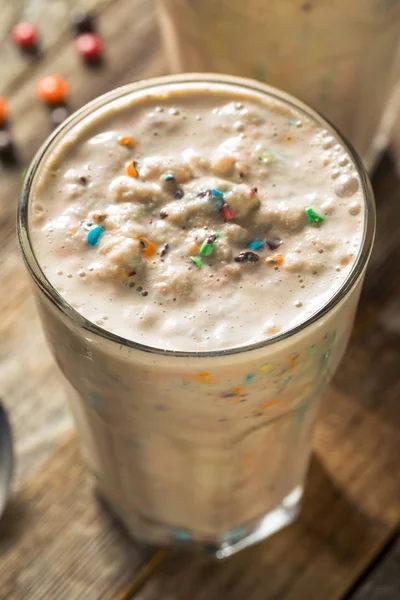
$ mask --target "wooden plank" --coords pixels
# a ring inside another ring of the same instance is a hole
[[[315,453],[310,470],[302,515],[298,522],[273,538],[220,564],[205,557],[170,555],[137,596],[137,600],[155,600],[163,596],[173,600],[216,600],[228,594],[231,600],[337,600],[345,595],[374,559],[400,523],[400,474],[398,469],[400,410],[399,398],[400,390],[400,328],[391,325],[400,315],[400,291],[397,260],[400,250],[396,223],[400,217],[400,195],[398,182],[387,158],[377,173],[375,185],[379,207],[378,234],[371,270],[368,276],[355,331],[350,347],[323,405],[315,439]],[[378,277],[380,268],[386,275]]]
[[[0,600],[41,600],[45,599],[70,600],[81,599],[90,600],[109,600],[117,595],[120,589],[125,587],[148,557],[153,553],[150,549],[132,543],[107,510],[99,503],[95,501],[80,457],[75,438],[68,438],[30,483],[23,487],[10,504],[0,525]]]
[[[359,587],[355,593],[349,596],[348,600],[396,600],[400,598],[400,536],[390,550],[375,567]]]
[[[23,55],[11,40],[10,33],[14,25],[21,21],[29,21],[37,25],[40,35],[40,51],[41,55],[54,51],[74,35],[71,25],[71,15],[76,11],[90,11],[97,14],[115,0],[56,0],[12,0],[0,0],[0,13],[2,17],[0,23],[0,54],[2,59],[0,65],[0,71],[1,93],[7,95],[18,86],[23,79],[29,76],[29,71],[37,61],[35,57]]]
[[[71,426],[71,420],[65,406],[61,375],[57,371],[43,338],[31,295],[29,282],[23,266],[15,235],[16,201],[21,185],[20,173],[50,131],[49,113],[35,97],[36,80],[44,74],[51,72],[59,73],[68,79],[71,91],[71,109],[76,109],[84,103],[114,87],[138,78],[160,73],[165,66],[159,56],[159,45],[152,0],[114,0],[105,7],[99,18],[99,26],[104,37],[106,50],[106,64],[101,70],[89,70],[79,63],[69,38],[55,50],[43,56],[41,61],[32,65],[10,98],[13,117],[11,127],[22,163],[14,169],[0,169],[1,184],[0,191],[0,282],[2,293],[0,297],[0,377],[2,398],[9,411],[16,442],[18,474],[14,483],[16,488],[54,448],[60,438]],[[130,28],[125,27],[127,15],[130,19]]]

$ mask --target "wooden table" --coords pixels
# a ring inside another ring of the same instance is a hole
[[[315,452],[310,471],[303,513],[297,523],[265,542],[220,564],[206,557],[146,548],[131,542],[93,495],[87,482],[63,396],[61,378],[44,343],[15,236],[15,212],[22,171],[50,130],[48,113],[35,98],[35,83],[42,74],[58,73],[70,80],[70,108],[76,108],[99,94],[128,81],[167,71],[158,39],[153,0],[35,0],[14,2],[0,0],[0,70],[1,92],[9,97],[12,113],[12,132],[18,148],[20,164],[1,171],[0,206],[0,283],[0,360],[1,394],[9,411],[14,431],[18,463],[12,499],[0,527],[0,600],[74,600],[127,599],[133,596],[141,600],[218,600],[226,595],[235,600],[400,600],[400,466],[400,241],[398,231],[400,220],[400,182],[390,155],[385,156],[374,177],[379,216],[377,241],[367,278],[350,347],[325,401],[316,434]],[[100,28],[106,42],[106,65],[100,70],[87,70],[74,54],[67,12],[80,4],[98,10]],[[23,16],[41,24],[43,53],[39,60],[22,58],[8,41],[9,28]]]

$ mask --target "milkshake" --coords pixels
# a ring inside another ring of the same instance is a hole
[[[346,346],[373,237],[374,217],[371,191],[360,163],[333,128],[294,98],[250,80],[194,75],[151,80],[116,90],[79,111],[40,152],[28,175],[20,208],[20,241],[32,277],[44,329],[55,357],[68,382],[68,394],[81,439],[83,453],[100,492],[134,537],[154,543],[202,544],[222,558],[280,529],[298,514],[311,447],[311,439],[321,393],[334,372]]]
[[[380,152],[387,143],[392,125],[398,113],[390,103],[393,87],[397,83],[400,71],[399,41],[400,19],[400,3],[395,0],[249,0],[245,3],[241,0],[158,0],[158,11],[169,63],[172,71],[191,71],[220,72],[255,78],[290,92],[326,116],[355,146],[368,168],[372,168]]]

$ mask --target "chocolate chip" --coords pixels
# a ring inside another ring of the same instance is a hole
[[[254,263],[258,262],[259,258],[259,257],[255,252],[249,251],[242,251],[238,256],[234,258],[235,262],[242,263]]]
[[[217,235],[216,234],[212,234],[212,235],[208,237],[206,243],[208,244],[212,244],[216,241],[217,237]]]
[[[202,198],[206,196],[211,195],[211,190],[209,189],[204,191],[203,191],[197,194],[198,199],[199,198]]]
[[[178,188],[174,193],[173,195],[175,199],[181,199],[183,197],[185,193],[183,189],[182,188]]]
[[[88,182],[88,178],[85,176],[79,176],[79,180],[82,185],[87,185]]]
[[[163,219],[167,218],[168,217],[168,213],[164,210],[162,210],[159,214],[160,218]]]
[[[79,12],[74,15],[72,21],[77,36],[83,33],[94,33],[96,30],[95,17],[89,13]]]
[[[145,297],[149,294],[148,293],[147,291],[143,291],[142,294],[143,297]]]
[[[276,249],[281,245],[282,241],[278,236],[275,236],[271,235],[266,238],[266,243],[271,250],[275,250]]]
[[[134,270],[132,270],[128,272],[128,276],[131,277],[135,275],[136,275],[136,271]]]
[[[165,256],[166,252],[167,253],[169,249],[169,244],[165,244],[164,248],[162,249],[160,254],[161,256]]]
[[[54,128],[55,128],[62,124],[69,115],[70,113],[66,105],[61,105],[51,110],[50,119],[51,117],[51,122]]]
[[[3,162],[7,164],[11,164],[16,162],[16,156],[14,146],[9,133],[5,130],[0,131],[0,158]]]

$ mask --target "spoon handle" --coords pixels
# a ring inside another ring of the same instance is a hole
[[[5,408],[0,401],[0,517],[3,512],[9,493],[10,486],[14,464],[14,459],[12,439],[11,429]]]

